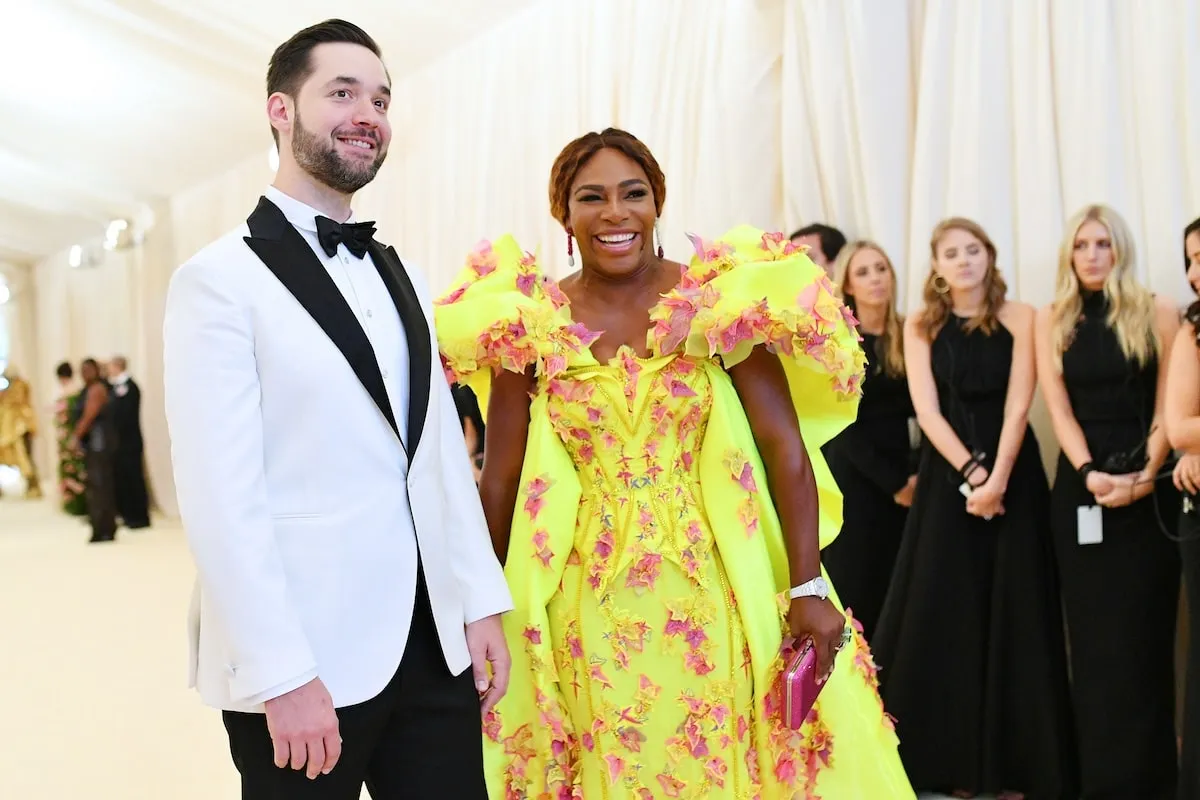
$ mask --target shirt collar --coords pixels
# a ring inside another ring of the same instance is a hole
[[[316,217],[325,215],[308,205],[286,194],[272,185],[266,188],[265,196],[281,210],[287,220],[293,225],[299,229],[315,233],[317,232]],[[354,223],[355,219],[353,210],[346,224]]]
[[[129,372],[123,372],[110,380],[114,384],[123,384],[127,382],[130,378]]]

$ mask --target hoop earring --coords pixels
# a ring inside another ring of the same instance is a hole
[[[931,282],[934,289],[939,295],[945,295],[949,292],[950,287],[944,276],[935,272]]]
[[[659,220],[656,218],[654,229],[654,233],[657,241],[657,258],[664,259],[664,249],[662,243],[662,238],[659,226]]]
[[[574,266],[575,262],[573,254],[573,236],[572,232],[569,228],[567,231],[567,243],[568,265],[572,267]]]

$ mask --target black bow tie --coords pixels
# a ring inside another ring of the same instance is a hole
[[[351,224],[338,223],[324,216],[316,216],[316,222],[319,242],[328,256],[333,257],[336,253],[339,244],[344,244],[351,253],[360,259],[364,257],[376,229],[374,222],[366,222]]]

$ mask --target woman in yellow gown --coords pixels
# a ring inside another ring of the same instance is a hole
[[[478,247],[454,287],[437,302],[436,323],[448,378],[471,386],[489,416],[481,492],[497,552],[504,562],[516,608],[504,618],[513,664],[509,693],[483,721],[490,797],[613,800],[661,798],[880,800],[914,797],[897,756],[895,736],[877,695],[874,664],[859,631],[834,658],[846,619],[832,595],[788,599],[789,588],[820,578],[819,550],[839,529],[842,502],[818,448],[854,419],[864,360],[849,318],[820,269],[782,236],[740,227],[714,243],[695,240],[697,253],[687,267],[666,261],[652,244],[666,189],[661,171],[646,147],[622,130],[584,135],[562,151],[551,175],[551,205],[583,259],[583,270],[557,284],[509,236]],[[776,687],[788,636],[813,636],[823,666],[834,670],[801,730],[784,725]]]

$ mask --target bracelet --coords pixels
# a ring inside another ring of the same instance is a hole
[[[1087,461],[1078,468],[1077,472],[1086,485],[1087,478],[1090,474],[1097,471],[1095,464],[1091,461]]]
[[[959,472],[964,481],[969,484],[970,476],[983,466],[981,460],[984,456],[980,453],[972,453],[971,457],[963,466]]]

